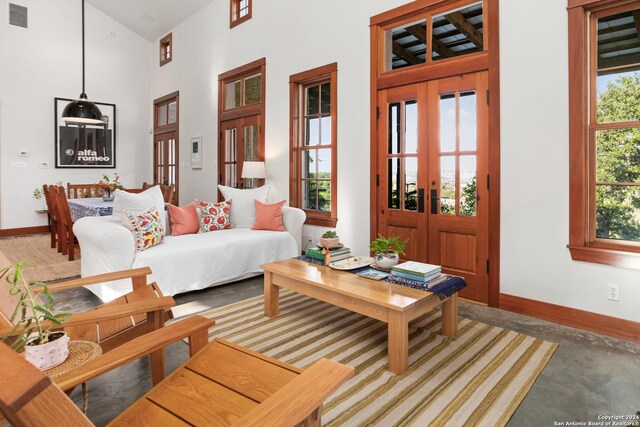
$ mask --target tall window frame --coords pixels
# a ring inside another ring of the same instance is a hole
[[[338,163],[337,148],[337,79],[338,67],[336,62],[290,76],[290,205],[305,210],[307,218],[305,223],[309,225],[315,225],[333,228],[337,225],[338,217],[337,161]],[[324,180],[317,175],[313,178],[303,177],[303,158],[308,151],[330,149],[331,167],[331,178]],[[316,209],[305,208],[303,187],[306,182],[309,186],[311,181],[316,182],[316,190],[319,181],[327,181],[330,186],[330,211],[319,210],[318,202],[316,198]],[[330,82],[330,112],[328,116],[322,113],[322,108],[319,108],[318,114],[309,115],[305,110],[306,104],[306,93],[308,88],[322,85]],[[325,144],[319,140],[317,145],[305,145],[307,131],[306,126],[307,118],[318,117],[325,116],[330,118],[331,128],[330,144]]]
[[[598,72],[597,64],[598,52],[598,44],[597,19],[625,11],[637,9],[632,1],[625,0],[614,2],[607,0],[568,0],[569,59],[569,103],[570,173],[570,231],[568,247],[573,260],[640,269],[640,241],[606,239],[597,236],[596,199],[596,188],[607,183],[598,182],[596,174],[597,157],[596,153],[597,133],[602,131],[640,128],[640,120],[598,123],[597,108],[598,93],[596,85]]]
[[[252,0],[230,0],[230,28],[233,28],[238,25],[242,23],[247,21],[252,18]]]
[[[227,166],[229,157],[226,152],[227,132],[234,128],[237,134],[246,132],[246,127],[251,125],[257,133],[257,158],[250,160],[265,161],[265,134],[264,127],[266,111],[266,59],[262,58],[218,75],[218,185],[228,185]],[[246,102],[246,80],[257,82],[254,78],[260,75],[260,96],[257,102]],[[245,180],[239,179],[242,172],[242,161],[244,157],[241,153],[244,143],[235,146],[239,151],[233,157],[236,169],[234,175],[237,186],[244,187]],[[227,104],[228,99],[227,92],[232,86],[234,91],[239,92],[235,98],[234,104],[230,109]],[[265,179],[259,179],[255,184],[259,186],[265,183]],[[239,86],[232,85],[239,82]],[[223,197],[220,192],[219,198]]]

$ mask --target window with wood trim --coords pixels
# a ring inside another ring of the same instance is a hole
[[[252,18],[252,0],[230,0],[230,27],[232,28]]]
[[[640,8],[637,2],[618,2],[592,1],[585,5],[583,1],[571,0],[569,4],[570,72],[570,162],[571,184],[570,215],[570,250],[574,260],[640,268]]]
[[[303,209],[307,216],[306,224],[335,227],[337,220],[337,62],[328,65],[297,74],[290,77],[290,196],[291,205]]]
[[[160,67],[172,61],[173,56],[172,41],[172,33],[170,33],[161,39],[159,44],[160,48]]]
[[[265,179],[250,180],[242,178],[242,169],[245,161],[265,161],[264,125],[265,111],[265,84],[266,60],[263,58],[219,75],[219,110],[218,121],[219,131],[218,164],[219,170],[218,183],[222,185],[239,188],[249,188],[265,184]]]
[[[414,17],[399,25],[395,23],[385,28],[383,41],[384,62],[382,70],[387,71],[427,64],[446,59],[484,51],[487,45],[484,34],[484,5],[482,1],[469,4],[468,0],[448,4],[442,8],[426,12],[423,16],[418,18]]]

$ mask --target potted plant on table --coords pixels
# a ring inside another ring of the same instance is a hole
[[[15,327],[1,340],[8,343],[17,351],[24,349],[24,356],[26,360],[42,370],[50,369],[63,363],[68,356],[68,338],[63,331],[53,331],[60,328],[69,315],[68,313],[54,313],[54,300],[46,285],[40,281],[29,285],[23,271],[32,266],[21,260],[19,263],[0,269],[0,279],[4,278],[10,287],[9,296],[17,299],[16,308],[9,319]]]
[[[320,242],[321,246],[327,249],[335,248],[339,246],[340,244],[340,239],[337,235],[335,231],[326,231],[321,237]]]
[[[393,236],[386,238],[378,234],[378,238],[371,242],[370,249],[374,254],[374,262],[378,268],[387,270],[396,265],[399,261],[399,255],[404,254],[404,250],[409,239],[401,240],[397,236]]]
[[[119,181],[120,176],[116,173],[112,182],[108,175],[104,174],[102,180],[99,181],[94,187],[98,196],[102,196],[104,201],[112,201],[115,190],[124,188]]]

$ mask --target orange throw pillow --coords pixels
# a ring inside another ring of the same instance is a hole
[[[195,205],[196,204],[192,203],[184,207],[180,207],[170,204],[168,205],[168,209],[170,225],[171,235],[175,236],[187,234],[196,234],[199,229],[199,223]]]
[[[258,200],[254,200],[256,211],[256,220],[252,228],[254,230],[286,231],[286,230],[283,224],[282,216],[283,212],[283,207],[286,202],[285,200],[272,204],[263,203]]]

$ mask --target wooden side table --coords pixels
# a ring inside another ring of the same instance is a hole
[[[61,364],[44,372],[45,374],[53,378],[63,375],[88,362],[98,357],[102,354],[102,350],[99,344],[88,341],[73,340],[69,342],[69,357]],[[83,403],[83,412],[86,414],[88,407],[88,389],[86,383],[82,383]],[[66,391],[69,395],[73,389]]]

